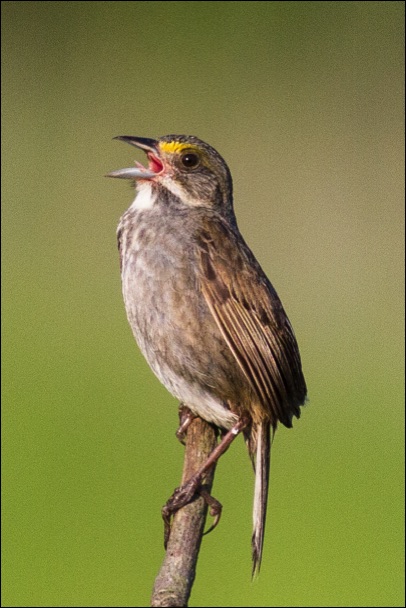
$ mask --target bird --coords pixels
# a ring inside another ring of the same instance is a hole
[[[167,135],[156,139],[134,136],[119,136],[115,138],[144,151],[148,159],[147,167],[136,161],[135,166],[110,172],[108,177],[132,180],[136,191],[135,200],[121,218],[117,230],[123,295],[127,317],[136,341],[153,372],[174,397],[187,407],[192,417],[197,416],[216,426],[222,432],[222,438],[203,469],[175,493],[167,504],[166,517],[192,499],[204,474],[239,433],[243,433],[255,473],[252,544],[253,576],[259,573],[262,558],[268,493],[271,443],[279,422],[290,429],[294,417],[299,418],[307,393],[297,341],[289,319],[275,290],[239,230],[234,209],[232,178],[228,164],[213,147],[193,135]],[[255,199],[246,202],[255,209]]]

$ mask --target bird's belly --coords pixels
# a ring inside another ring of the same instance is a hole
[[[193,269],[184,259],[181,264],[160,250],[152,248],[132,254],[122,268],[123,293],[128,319],[139,347],[153,371],[167,389],[199,416],[224,428],[230,428],[237,420],[236,407],[232,412],[226,403],[235,403],[244,391],[240,385],[245,381],[209,310],[197,284]]]

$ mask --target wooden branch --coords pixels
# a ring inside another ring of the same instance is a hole
[[[188,602],[195,576],[197,561],[207,513],[207,506],[203,498],[199,497],[175,513],[165,558],[155,582],[151,602],[151,607],[186,607]],[[182,484],[189,480],[192,476],[205,462],[217,444],[216,432],[212,426],[200,418],[194,418],[187,430],[184,466],[182,478]],[[215,465],[206,476],[204,483],[207,490],[211,491],[215,470]]]

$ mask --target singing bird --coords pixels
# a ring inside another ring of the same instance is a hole
[[[146,151],[149,163],[147,168],[137,162],[134,167],[111,172],[107,176],[134,180],[137,193],[134,201],[121,218],[117,232],[121,263],[122,289],[128,319],[138,345],[153,371],[166,388],[194,414],[222,429],[222,439],[204,467],[184,486],[177,490],[167,505],[167,516],[188,502],[198,489],[204,473],[242,430],[255,471],[252,545],[253,573],[258,573],[261,564],[268,492],[271,440],[279,422],[288,427],[292,427],[292,417],[300,417],[300,407],[306,400],[306,389],[298,346],[292,327],[276,292],[239,231],[233,207],[232,177],[226,162],[214,148],[194,136],[168,135],[157,139],[123,135],[116,138]]]

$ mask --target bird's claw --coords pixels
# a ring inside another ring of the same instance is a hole
[[[166,549],[170,534],[172,516],[180,509],[187,504],[191,502],[200,483],[200,478],[195,476],[183,485],[175,489],[175,490],[162,509],[162,516],[164,523],[164,545]]]
[[[205,536],[216,528],[220,520],[222,512],[222,504],[218,500],[211,496],[209,492],[202,487],[199,492],[202,497],[205,501],[209,509],[209,513],[214,519],[211,525],[204,533]]]
[[[189,408],[182,403],[179,407],[179,421],[180,425],[176,432],[176,436],[180,442],[184,445],[186,444],[186,436],[188,428],[192,422],[196,417]]]
[[[177,488],[162,509],[162,516],[164,523],[164,546],[166,550],[169,539],[171,528],[171,520],[175,513],[180,509],[191,502],[196,495],[200,495],[208,506],[210,515],[215,518],[213,523],[204,534],[211,532],[218,524],[220,520],[222,509],[221,503],[213,497],[210,494],[204,486],[201,486],[201,480],[199,476],[194,476],[185,484]]]

